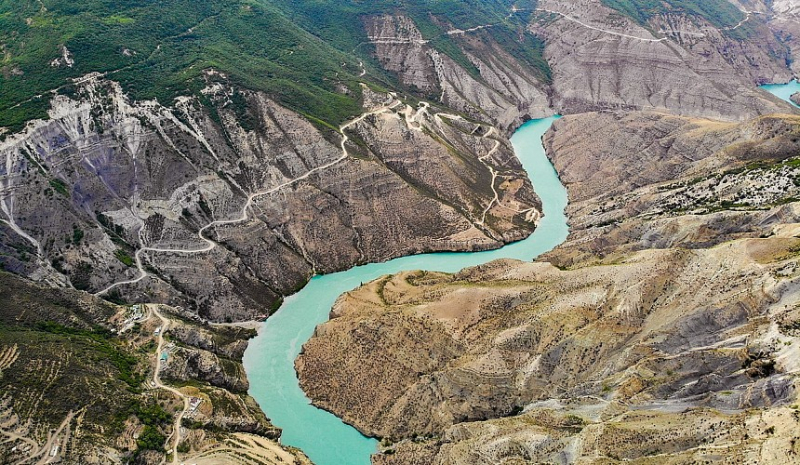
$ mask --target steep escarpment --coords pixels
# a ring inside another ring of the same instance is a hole
[[[650,18],[646,24],[640,24],[595,0],[572,2],[547,0],[538,3],[530,29],[546,41],[545,53],[553,73],[553,102],[556,107],[570,113],[598,109],[648,109],[669,110],[682,115],[738,120],[787,109],[785,104],[752,88],[753,84],[787,81],[791,75],[786,66],[787,52],[770,29],[763,25],[762,18],[754,16],[746,25],[747,37],[731,37],[731,28],[715,26],[702,16],[689,16],[678,11],[668,11]]]
[[[577,113],[601,109],[656,110],[726,120],[744,120],[758,115],[791,110],[785,103],[753,88],[755,84],[790,80],[791,51],[785,44],[792,36],[775,28],[766,5],[764,15],[718,1],[713,6],[690,8],[665,2],[658,5],[631,6],[628,2],[607,2],[600,0],[565,2],[547,0],[531,8],[510,8],[505,21],[495,20],[464,28],[448,17],[432,14],[428,19],[403,12],[366,16],[363,21],[368,41],[359,45],[359,51],[371,45],[374,59],[410,90],[472,115],[485,114],[509,130],[525,117],[536,117],[551,107],[562,113]],[[714,11],[723,6],[724,14]]]
[[[761,463],[785,463],[793,455],[797,426],[795,353],[800,346],[793,329],[798,291],[798,234],[796,117],[765,117],[738,125],[657,114],[606,114],[565,117],[544,140],[575,203],[568,212],[575,227],[569,241],[536,263],[496,262],[452,274],[412,272],[386,277],[342,296],[331,313],[331,321],[319,327],[296,363],[303,388],[317,404],[336,413],[366,433],[385,438],[386,454],[374,457],[377,463],[483,463],[491,461],[607,463],[625,459],[646,463],[652,455],[682,463],[708,459],[718,451]]]
[[[755,9],[768,15],[768,23],[770,27],[783,42],[789,47],[792,57],[788,64],[794,73],[796,78],[800,70],[800,22],[800,10],[796,4],[790,0],[778,0],[771,2],[754,1]]]
[[[441,35],[452,41],[457,41],[463,61],[459,63],[436,47],[436,38],[425,37],[412,19],[404,15],[381,15],[365,18],[364,25],[369,42],[373,46],[376,60],[388,71],[396,75],[403,85],[459,111],[474,117],[488,116],[506,131],[510,131],[527,119],[549,116],[551,112],[545,84],[547,74],[508,50],[509,43],[502,44],[493,38],[492,26],[467,32],[454,27]],[[536,44],[526,43],[520,47],[528,47],[528,53],[534,53]],[[509,34],[508,41],[518,47],[518,39]],[[545,68],[547,63],[542,60],[538,65]]]
[[[56,84],[43,98],[16,86],[8,115],[54,98],[49,122],[37,122],[17,134],[7,133],[0,149],[5,157],[0,238],[5,268],[41,281],[102,293],[118,301],[157,301],[186,306],[210,319],[241,319],[264,315],[315,273],[326,273],[362,263],[432,250],[480,250],[525,237],[532,229],[538,203],[504,136],[525,119],[549,115],[552,108],[569,113],[601,108],[652,109],[731,120],[792,108],[751,87],[754,82],[787,79],[786,53],[760,15],[749,15],[737,25],[672,7],[640,19],[607,2],[587,0],[573,5],[547,0],[531,11],[499,4],[427,9],[415,4],[392,9],[345,2],[330,13],[337,19],[348,8],[355,13],[341,24],[326,24],[309,4],[295,7],[303,29],[326,25],[319,33],[330,42],[323,46],[293,25],[290,36],[297,42],[261,64],[272,80],[284,79],[312,50],[314,55],[338,56],[330,47],[347,51],[335,73],[328,58],[319,79],[300,73],[323,101],[310,110],[292,87],[258,86],[249,82],[250,71],[191,65],[182,83],[157,94],[161,103],[131,99],[142,94],[132,73],[142,62],[136,48],[122,47],[129,64],[109,73],[120,85],[92,73],[76,77],[76,67],[89,72],[94,61],[70,40],[54,46],[46,75]],[[258,11],[215,4],[198,12],[199,23],[177,37],[207,36],[208,14],[226,28]],[[153,59],[166,60],[179,48],[170,37],[146,42]],[[20,84],[13,65],[27,54],[11,47],[2,79]],[[283,27],[292,6],[281,3],[262,18]],[[30,12],[33,20],[76,11]],[[135,14],[118,26],[139,31]],[[38,37],[45,32],[28,28],[25,37]],[[402,89],[402,95],[377,88]]]
[[[600,112],[567,117],[557,121],[544,139],[545,148],[570,193],[570,199],[574,204],[603,195],[618,196],[644,186],[737,167],[743,164],[781,160],[797,155],[800,147],[797,137],[800,118],[790,115],[774,115],[762,117],[743,123],[727,123],[704,119],[684,117],[663,113]]]
[[[798,134],[799,120],[794,116],[766,116],[745,123],[735,124],[657,114],[602,113],[568,117],[558,122],[544,140],[548,153],[569,190],[571,202],[568,208],[571,226],[571,240],[552,257],[561,266],[634,250],[676,247],[705,247],[741,237],[755,237],[768,234],[775,222],[787,221],[787,211],[782,205],[794,201],[800,194],[799,180],[800,176],[795,159],[800,150]],[[576,138],[576,134],[585,134],[586,139]]]
[[[534,227],[531,211],[538,202],[506,139],[489,125],[444,113],[441,109],[363,88],[364,113],[336,130],[280,106],[265,95],[231,86],[223,75],[209,71],[202,99],[181,98],[169,109],[153,102],[131,103],[115,83],[92,77],[79,85],[76,96],[56,96],[50,120],[34,122],[25,132],[7,138],[0,147],[5,163],[2,200],[5,267],[22,274],[127,300],[147,299],[189,306],[207,318],[253,318],[305,283],[312,274],[330,272],[358,264],[429,250],[480,250],[525,237]]]

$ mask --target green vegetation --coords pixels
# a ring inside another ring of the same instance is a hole
[[[514,53],[534,67],[547,80],[550,72],[541,54],[542,45],[525,31],[524,18],[508,15],[512,0],[377,0],[369,2],[358,0],[327,1],[319,0],[162,0],[129,0],[123,3],[104,0],[69,2],[65,0],[0,0],[0,107],[0,125],[17,131],[29,119],[46,116],[51,91],[70,96],[77,92],[70,80],[97,71],[122,84],[124,90],[136,100],[155,99],[168,106],[177,95],[197,94],[210,80],[227,79],[244,88],[266,92],[282,104],[332,128],[359,112],[360,89],[354,80],[361,70],[358,61],[364,61],[378,79],[391,83],[394,78],[383,73],[372,57],[363,25],[364,16],[398,12],[411,17],[434,47],[451,58],[477,77],[477,71],[464,53],[458,38],[445,33],[453,25],[463,28],[492,24],[492,37],[514,48]],[[233,107],[246,129],[255,125],[255,119],[239,94],[232,95]],[[227,76],[204,76],[204,71],[214,68]],[[63,58],[65,46],[70,54],[70,67]],[[343,85],[352,91],[346,95],[336,90]]]
[[[163,426],[171,423],[173,417],[157,403],[154,400],[144,405],[139,403],[135,404],[134,409],[132,413],[145,425],[152,426]]]
[[[70,342],[81,344],[95,352],[91,358],[95,361],[105,360],[114,365],[118,371],[118,379],[125,382],[133,392],[137,392],[143,381],[143,375],[136,371],[138,359],[122,350],[121,346],[113,340],[113,336],[107,329],[97,326],[90,330],[71,328],[52,321],[42,321],[35,325],[36,330],[54,335],[69,336]]]
[[[133,267],[135,262],[134,263],[134,258],[129,255],[125,250],[121,249],[117,249],[115,252],[115,256],[118,260],[124,264],[129,267]]]
[[[80,244],[85,234],[84,233],[77,225],[73,225],[73,229],[72,242],[76,245]]]
[[[69,198],[70,194],[66,184],[62,180],[54,178],[49,181],[49,185],[58,193],[63,196]]]
[[[163,452],[164,450],[164,445],[166,438],[158,429],[150,425],[146,425],[137,442],[137,446],[139,450],[153,450]]]
[[[289,107],[312,114],[323,120],[338,122],[359,111],[355,101],[334,91],[337,82],[346,82],[358,71],[357,61],[292,24],[273,4],[264,0],[211,0],[200,2],[192,0],[131,0],[123,3],[95,0],[72,2],[61,0],[0,0],[0,41],[3,45],[0,66],[0,125],[17,129],[28,119],[44,116],[48,99],[30,99],[36,95],[65,86],[69,80],[93,71],[106,72],[136,99],[155,98],[168,105],[175,96],[194,92],[206,85],[201,78],[203,69],[214,68],[227,73],[231,80],[246,87],[267,92]],[[62,55],[62,44],[71,52],[75,64],[71,67],[50,64]]]
[[[456,37],[445,33],[454,25],[462,29],[486,25],[494,25],[491,36],[505,46],[523,45],[517,49],[523,49],[536,39],[525,31],[524,17],[509,16],[509,11],[516,2],[508,0],[388,0],[365,1],[361,0],[344,0],[334,3],[322,0],[275,0],[275,4],[293,21],[341,50],[353,52],[365,58],[371,50],[363,25],[364,16],[390,14],[402,14],[412,19],[425,39],[430,41],[430,45],[451,58],[477,78],[478,71],[463,52]],[[535,46],[523,53],[534,57],[535,69],[543,68],[542,75],[549,75],[549,69],[541,54],[543,48]],[[521,44],[515,36],[521,31],[525,38]],[[528,62],[528,57],[514,54]],[[503,37],[494,35],[499,30]]]
[[[537,78],[541,81],[548,84],[552,83],[552,72],[544,56],[544,52],[545,44],[543,40],[530,34],[524,34],[521,41],[510,30],[503,28],[496,28],[490,32],[493,39],[501,43],[508,52],[513,56],[529,66],[537,73]]]
[[[17,346],[19,358],[4,370],[0,382],[0,392],[11,397],[13,410],[21,416],[23,422],[30,418],[37,424],[54,428],[72,411],[86,407],[84,425],[103,425],[104,436],[114,440],[122,433],[124,421],[130,416],[130,406],[135,404],[143,379],[140,361],[115,335],[100,325],[116,311],[112,306],[99,301],[89,302],[77,291],[65,289],[50,289],[38,286],[9,274],[0,272],[0,349]]]
[[[69,275],[70,276],[70,280],[74,287],[79,290],[88,290],[91,288],[91,284],[90,280],[93,273],[93,268],[91,264],[87,262],[80,262]],[[53,267],[56,267],[55,262]]]
[[[726,0],[601,0],[604,5],[617,10],[633,19],[640,24],[646,25],[650,19],[657,15],[673,12],[701,17],[716,27],[721,29],[733,27],[745,18],[745,14]],[[737,31],[727,31],[735,35]]]

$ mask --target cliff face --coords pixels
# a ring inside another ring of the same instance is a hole
[[[58,286],[68,285],[130,301],[151,299],[189,307],[210,319],[243,319],[261,315],[315,274],[422,251],[486,249],[526,236],[533,228],[537,201],[504,136],[527,118],[550,115],[552,107],[567,114],[602,108],[671,110],[683,114],[731,120],[793,108],[752,87],[755,82],[788,79],[787,52],[775,39],[772,19],[794,14],[791,8],[773,4],[774,16],[753,14],[746,20],[747,41],[698,17],[672,13],[656,16],[643,26],[596,1],[567,3],[543,0],[535,11],[509,10],[508,19],[527,26],[515,31],[501,21],[469,27],[430,17],[436,28],[401,12],[360,17],[368,41],[355,50],[371,54],[406,92],[439,103],[435,106],[392,93],[341,85],[340,92],[361,102],[364,112],[338,129],[281,106],[267,96],[232,85],[224,74],[209,69],[201,76],[207,86],[193,97],[181,97],[168,107],[152,102],[132,103],[115,83],[90,74],[55,97],[50,121],[34,123],[21,133],[7,136],[0,149],[6,161],[2,179],[0,239],[4,268]]]
[[[459,45],[459,50],[468,62],[460,64],[444,53],[435,48],[430,37],[425,38],[411,18],[401,15],[383,15],[365,18],[364,25],[376,58],[387,71],[397,75],[402,84],[452,108],[476,118],[488,116],[504,131],[511,131],[527,119],[544,117],[552,114],[546,89],[541,76],[537,76],[532,68],[511,55],[507,49],[491,37],[491,27],[466,32],[453,27],[448,33]],[[465,67],[473,68],[475,72],[469,72]]]
[[[529,28],[544,38],[547,45],[546,56],[553,70],[554,105],[568,114],[597,109],[647,109],[670,110],[683,115],[708,117],[717,119],[740,120],[785,109],[785,103],[777,101],[752,88],[755,83],[787,81],[791,75],[785,65],[786,51],[758,16],[752,19],[746,40],[730,38],[726,30],[716,28],[701,18],[671,13],[657,16],[644,28],[618,12],[603,6],[599,0],[583,0],[575,2],[547,0],[538,3],[537,12]]]
[[[766,12],[769,16],[769,24],[771,28],[788,46],[791,52],[792,59],[790,60],[789,65],[796,77],[800,74],[800,21],[800,9],[796,3],[789,0],[777,0],[772,2],[753,2],[757,4],[755,9]]]
[[[782,32],[776,21],[790,16],[793,10],[774,4],[775,14],[765,4],[759,7],[764,14],[749,11],[754,6],[740,6],[746,12],[741,23],[725,27],[715,26],[701,16],[690,15],[678,9],[654,16],[643,25],[596,0],[569,1],[543,0],[533,9],[509,9],[509,17],[529,17],[527,30],[508,35],[499,34],[495,24],[487,24],[464,30],[450,24],[444,25],[445,33],[465,59],[458,62],[438,49],[442,36],[424,35],[410,18],[400,15],[367,17],[365,27],[377,61],[388,71],[398,76],[401,83],[468,114],[486,114],[504,128],[512,128],[523,118],[547,114],[549,106],[564,114],[604,109],[655,110],[725,120],[745,120],[758,115],[790,110],[786,103],[755,89],[754,84],[788,81],[793,73],[787,68],[792,52],[782,41],[793,41],[793,29]],[[549,66],[546,75],[510,51],[519,48],[531,51],[532,45],[525,43],[532,35],[544,40],[544,58]]]
[[[745,123],[735,124],[657,114],[602,113],[572,116],[558,121],[544,139],[548,153],[568,188],[571,203],[568,207],[572,239],[547,257],[563,267],[602,257],[650,248],[691,247],[707,247],[737,238],[767,235],[775,221],[790,221],[791,215],[781,205],[800,195],[797,180],[800,174],[795,164],[778,162],[800,153],[797,117],[785,115],[761,117]],[[585,138],[576,138],[575,134],[585,134]],[[635,153],[634,157],[621,155]]]
[[[429,250],[479,250],[529,235],[534,226],[522,211],[535,208],[538,202],[506,139],[488,125],[447,114],[426,104],[410,106],[392,94],[377,94],[364,87],[364,113],[340,129],[344,136],[277,105],[264,95],[230,87],[223,76],[209,72],[204,105],[197,99],[179,99],[171,109],[150,102],[130,103],[116,84],[97,78],[86,79],[74,97],[56,96],[49,121],[33,122],[25,132],[8,137],[0,146],[4,160],[2,205],[4,214],[2,227],[5,267],[26,275],[95,292],[105,290],[126,300],[153,299],[189,306],[208,318],[251,318],[266,312],[265,306],[303,285],[312,273],[330,272],[358,264]]]
[[[394,453],[376,456],[377,463],[483,463],[490,461],[593,463],[623,459],[645,462],[653,454],[682,464],[704,459],[717,450],[763,463],[785,463],[791,454],[798,421],[790,407],[797,398],[794,353],[800,345],[793,328],[798,290],[798,204],[794,202],[800,177],[794,157],[799,123],[796,117],[770,117],[734,124],[656,114],[608,114],[565,117],[545,137],[546,146],[574,201],[568,213],[574,229],[569,241],[535,263],[495,262],[452,275],[412,272],[380,279],[339,298],[329,322],[319,327],[296,363],[303,388],[315,402],[368,433],[387,438]]]

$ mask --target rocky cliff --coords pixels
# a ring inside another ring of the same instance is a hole
[[[0,241],[4,268],[58,286],[71,286],[122,301],[159,301],[187,307],[209,319],[246,319],[266,314],[316,273],[326,273],[362,263],[432,250],[480,250],[525,237],[534,227],[537,200],[505,137],[524,120],[558,112],[575,113],[598,109],[648,109],[731,121],[777,111],[792,112],[792,107],[753,87],[756,82],[788,80],[788,52],[774,23],[795,13],[784,4],[747,6],[765,14],[748,13],[738,25],[720,26],[714,19],[672,8],[641,23],[598,0],[567,3],[547,0],[530,10],[503,7],[482,19],[440,14],[421,15],[413,8],[357,16],[364,39],[351,53],[368,55],[387,75],[376,75],[362,62],[361,82],[337,81],[338,98],[359,104],[362,110],[339,128],[275,102],[281,99],[234,84],[228,75],[208,67],[198,77],[200,88],[170,102],[134,101],[110,78],[91,73],[53,91],[50,120],[32,122],[22,133],[6,134],[0,150],[6,161],[2,179]],[[374,81],[403,90],[403,95],[365,85]]]
[[[446,27],[448,38],[459,41],[459,50],[467,61],[459,63],[435,47],[435,37],[424,37],[414,22],[409,17],[402,15],[383,15],[364,19],[364,26],[378,62],[388,71],[398,76],[402,84],[450,107],[474,117],[489,116],[503,131],[510,132],[527,119],[550,116],[552,112],[543,76],[529,65],[508,51],[508,43],[502,44],[493,39],[490,25],[486,30],[478,29],[467,32],[452,26]],[[512,37],[510,41],[520,40]]]
[[[787,67],[793,53],[785,44],[791,42],[794,32],[784,32],[775,21],[789,16],[793,10],[780,6],[759,5],[760,11],[750,11],[751,6],[740,6],[742,22],[727,26],[717,25],[715,20],[679,8],[667,9],[641,24],[601,0],[562,1],[543,0],[530,9],[515,7],[509,10],[509,17],[527,24],[527,29],[509,35],[497,22],[464,29],[440,19],[443,35],[423,34],[411,18],[399,14],[368,17],[364,22],[376,61],[408,87],[468,114],[486,114],[504,128],[513,128],[523,118],[547,114],[549,106],[561,113],[579,113],[597,109],[668,110],[679,114],[727,120],[744,120],[758,115],[790,110],[786,103],[755,89],[754,84],[788,81],[793,74]],[[531,41],[543,41],[544,74],[535,62],[523,60],[520,50],[532,51],[535,47]],[[442,46],[442,35],[455,45],[463,59],[457,62]]]
[[[327,273],[357,264],[425,251],[487,249],[527,236],[535,226],[529,213],[538,201],[507,140],[489,125],[449,113],[429,104],[361,88],[364,112],[337,130],[277,105],[264,95],[230,86],[223,75],[209,71],[203,97],[178,99],[169,109],[154,102],[130,102],[115,83],[91,76],[79,84],[75,94],[55,97],[49,120],[32,122],[24,132],[6,138],[0,145],[4,160],[2,204],[3,263],[7,269],[58,285],[67,284],[116,299],[170,302],[190,307],[209,319],[244,319],[267,313],[269,307],[304,284],[313,273]]]
[[[331,313],[331,321],[319,327],[296,363],[302,386],[317,404],[336,413],[366,433],[385,438],[386,454],[375,457],[378,463],[588,462],[603,463],[626,459],[646,463],[653,456],[681,463],[709,459],[719,450],[762,463],[785,463],[793,452],[797,420],[791,406],[796,400],[795,352],[800,346],[793,329],[797,293],[798,203],[797,135],[800,124],[796,117],[771,117],[735,124],[657,114],[605,113],[563,118],[544,139],[574,203],[568,212],[574,229],[569,241],[535,263],[500,261],[453,274],[412,272],[386,277],[342,296]]]
[[[570,1],[545,0],[538,3],[531,30],[545,39],[546,55],[553,71],[553,104],[563,112],[573,113],[596,109],[647,109],[672,110],[677,114],[735,120],[748,118],[785,109],[785,104],[752,88],[754,83],[783,82],[792,76],[785,66],[786,49],[758,17],[754,17],[746,38],[731,37],[728,29],[715,27],[703,18],[674,12],[655,16],[643,26],[607,7],[599,0]]]
[[[791,54],[791,58],[788,63],[796,78],[800,70],[800,10],[795,2],[788,0],[777,0],[772,2],[762,1],[754,1],[751,8],[766,15],[770,27],[783,42],[787,44]]]

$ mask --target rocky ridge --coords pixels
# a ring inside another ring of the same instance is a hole
[[[788,80],[784,47],[775,39],[772,19],[794,14],[782,6],[740,6],[773,13],[747,15],[748,41],[732,35],[733,28],[716,28],[698,17],[671,13],[654,17],[645,27],[596,1],[567,3],[547,0],[533,10],[509,9],[509,18],[527,18],[529,26],[515,35],[491,23],[463,29],[439,17],[434,22],[458,53],[443,53],[441,37],[423,35],[420,25],[402,13],[362,16],[361,21],[368,40],[354,51],[367,52],[407,91],[406,95],[375,91],[364,85],[340,86],[339,91],[362,102],[364,113],[337,129],[278,105],[269,96],[233,85],[224,74],[209,69],[204,72],[205,90],[164,105],[153,102],[131,102],[116,83],[91,74],[56,92],[50,121],[31,124],[22,134],[8,135],[0,147],[5,159],[0,230],[4,268],[35,279],[101,293],[116,301],[158,301],[189,307],[209,320],[246,319],[265,315],[316,273],[327,273],[357,264],[432,250],[480,250],[525,237],[535,225],[537,201],[505,137],[524,120],[557,112],[576,113],[600,108],[645,109],[730,120],[791,109],[784,103],[752,88],[752,83]],[[519,50],[541,47],[547,62]]]
[[[722,123],[658,114],[601,114],[564,117],[544,140],[574,202],[568,212],[574,229],[569,241],[536,263],[496,262],[450,275],[414,271],[384,278],[342,296],[331,313],[331,321],[319,327],[296,363],[302,386],[314,401],[369,434],[384,437],[387,454],[374,457],[377,463],[587,462],[608,463],[623,459],[642,464],[659,457],[681,463],[712,458],[719,451],[764,463],[790,462],[797,424],[794,354],[800,346],[791,329],[796,318],[798,223],[793,145],[799,122],[793,117],[768,117],[741,124]],[[712,186],[730,185],[734,195],[747,189],[766,190],[750,170],[775,172],[789,181],[780,192],[751,199],[754,203],[706,210],[705,204],[663,209],[665,201],[690,184],[696,172],[711,172]],[[616,221],[598,225],[588,217],[610,214]]]
[[[726,37],[725,32],[696,17],[672,14],[654,17],[646,29],[602,4],[600,0],[563,1],[543,0],[537,4],[535,15],[530,26],[531,31],[542,37],[547,45],[545,51],[553,73],[553,106],[564,113],[575,113],[600,109],[645,109],[668,110],[677,114],[727,120],[741,120],[786,109],[785,103],[757,91],[752,85],[768,82],[784,82],[792,77],[784,62],[775,58],[785,54],[784,48],[758,17],[752,20],[757,30],[746,41]]]
[[[179,99],[171,109],[152,102],[130,103],[116,84],[92,76],[80,85],[78,101],[63,95],[55,98],[50,120],[32,123],[24,133],[8,137],[0,146],[5,161],[2,228],[5,267],[18,273],[128,300],[155,300],[188,306],[209,319],[252,319],[304,284],[313,273],[326,273],[361,263],[432,250],[481,250],[527,236],[534,227],[537,200],[506,139],[491,126],[446,113],[425,103],[404,102],[393,94],[378,94],[364,87],[365,113],[341,128],[342,135],[275,104],[264,95],[228,86],[224,77],[211,72],[205,95],[210,107],[194,99]]]
[[[476,71],[471,73],[468,64],[457,62],[434,47],[437,38],[424,36],[412,20],[402,14],[367,17],[365,25],[377,61],[388,71],[397,75],[403,84],[436,100],[473,116],[486,114],[502,128],[513,129],[523,120],[548,114],[551,107],[564,115],[600,109],[655,110],[726,120],[743,120],[759,115],[788,110],[785,102],[754,90],[753,84],[788,81],[793,74],[785,67],[788,53],[767,22],[768,16],[747,16],[748,38],[731,37],[731,29],[717,28],[701,18],[678,13],[656,16],[645,28],[596,0],[565,2],[547,0],[538,3],[533,10],[518,8],[508,11],[511,16],[530,15],[527,33],[544,40],[544,55],[549,67],[546,79],[530,65],[509,54],[509,39],[494,36],[492,23],[473,28],[468,32],[451,25],[449,33]]]

